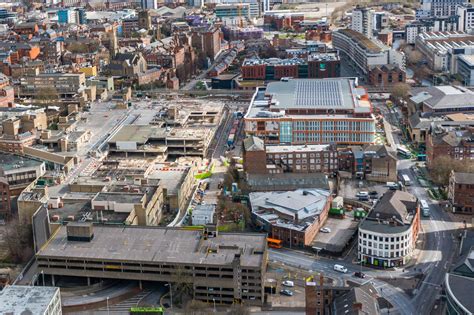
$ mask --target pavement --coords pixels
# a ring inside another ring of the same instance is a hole
[[[423,240],[422,248],[415,250],[414,255],[418,255],[404,268],[399,268],[380,270],[366,268],[352,263],[351,257],[338,259],[330,259],[322,257],[317,257],[304,252],[282,249],[269,249],[269,259],[274,262],[302,269],[320,272],[329,277],[334,278],[336,285],[342,285],[345,281],[350,280],[357,283],[372,282],[381,296],[388,300],[393,306],[389,313],[408,314],[431,314],[436,302],[440,295],[446,272],[450,269],[458,244],[456,236],[462,226],[462,222],[454,222],[452,216],[444,211],[439,205],[437,201],[431,199],[426,189],[421,186],[411,168],[416,162],[409,160],[400,160],[398,165],[399,173],[409,175],[413,185],[407,187],[407,191],[413,194],[419,199],[427,200],[430,207],[431,217],[422,217],[422,233],[419,238]],[[421,272],[424,276],[413,297],[407,295],[404,291],[377,278],[377,277],[404,278],[410,277]],[[343,264],[348,270],[348,274],[342,274],[333,270],[334,263]],[[368,276],[364,279],[355,278],[351,275],[356,271],[362,271]],[[393,145],[400,143],[399,135],[392,131]],[[396,117],[388,117],[387,122],[398,123]],[[382,112],[388,112],[388,107],[381,107]]]

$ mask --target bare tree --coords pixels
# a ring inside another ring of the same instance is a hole
[[[439,156],[433,159],[430,169],[430,173],[432,180],[436,183],[440,185],[447,185],[449,182],[449,176],[452,170],[456,172],[461,172],[474,173],[474,161],[461,160],[455,160],[448,156]]]
[[[414,65],[418,65],[423,59],[423,55],[420,51],[416,50],[412,50],[412,51],[408,53],[408,60],[409,64]]]
[[[23,263],[29,260],[34,254],[32,245],[33,243],[32,229],[31,225],[21,224],[15,219],[10,221],[6,227],[4,238],[6,244],[8,248],[11,260],[15,263]]]
[[[394,85],[391,91],[391,94],[394,99],[398,101],[401,99],[406,99],[410,90],[410,85],[405,83],[398,83]]]
[[[55,105],[59,99],[59,94],[55,87],[51,86],[50,86],[39,88],[36,94],[35,99],[36,99],[47,105]]]
[[[249,309],[243,304],[233,304],[229,311],[228,310],[227,315],[249,315],[250,313]]]

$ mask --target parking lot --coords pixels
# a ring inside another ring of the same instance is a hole
[[[337,253],[342,252],[353,236],[357,232],[358,221],[353,221],[353,216],[351,212],[346,212],[346,217],[342,219],[337,218],[329,217],[323,227],[324,228],[330,228],[330,233],[319,232],[316,236],[311,246],[323,249],[323,250],[332,252],[333,253]]]

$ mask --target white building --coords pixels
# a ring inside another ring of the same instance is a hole
[[[463,0],[421,0],[421,5],[419,10],[417,10],[416,15],[417,19],[421,19],[433,17],[448,17],[456,15],[456,8],[460,5],[467,1]]]
[[[204,225],[209,224],[213,224],[215,221],[214,217],[215,213],[215,210],[216,206],[212,204],[208,205],[200,205],[196,206],[192,213],[191,220],[192,218],[192,224],[196,226]]]
[[[458,22],[458,30],[461,31],[465,32],[469,32],[474,29],[474,7],[470,4],[465,4],[457,7],[457,15],[459,19]]]
[[[355,8],[352,12],[351,29],[358,32],[363,34],[368,37],[371,38],[373,34],[373,26],[374,14],[373,10],[366,8]]]
[[[157,0],[141,0],[141,8],[144,9],[158,9],[158,5]]]
[[[397,191],[390,191],[384,194],[367,217],[363,220],[359,226],[358,249],[358,259],[369,265],[388,267],[401,266],[407,263],[414,250],[420,226],[420,217],[418,201],[416,197],[406,192],[395,190]]]
[[[32,286],[26,286],[12,285],[4,288],[0,293],[0,314],[23,314],[46,315],[62,315],[60,289],[56,287]]]
[[[333,32],[333,47],[341,51],[352,59],[352,60],[363,73],[367,74],[370,67],[377,65],[386,65],[392,63],[398,65],[401,69],[405,69],[405,57],[403,53],[390,48],[379,41],[374,39],[370,39],[361,33],[350,29],[340,29],[340,30]]]

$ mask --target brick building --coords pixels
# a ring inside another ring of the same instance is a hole
[[[426,159],[428,168],[433,168],[436,157],[446,156],[456,160],[470,160],[474,159],[474,136],[473,128],[470,128],[462,130],[454,130],[454,129],[438,127],[429,134],[426,141]]]
[[[405,83],[406,79],[406,73],[396,65],[392,64],[386,64],[388,65],[374,66],[370,67],[369,72],[369,84],[379,87],[389,87],[395,84],[400,83]]]
[[[247,173],[256,174],[302,173],[312,173],[317,172],[332,173],[338,170],[338,165],[337,152],[335,146],[325,145],[295,145],[291,146],[279,145],[273,145],[265,146],[264,141],[256,137],[248,137],[244,142],[244,168]]]
[[[466,214],[474,214],[474,173],[464,173],[456,172],[452,171],[450,175],[448,191],[448,198],[452,207],[453,212],[457,213]]]
[[[307,188],[293,191],[287,191],[253,192],[249,194],[252,213],[251,214],[253,223],[268,233],[269,237],[281,240],[285,244],[290,246],[301,247],[309,246],[325,222],[327,218],[332,198],[331,194],[328,190]]]

